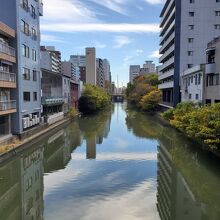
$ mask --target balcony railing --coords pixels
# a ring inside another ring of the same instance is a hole
[[[7,45],[1,42],[0,43],[0,52],[1,52],[10,56],[16,57],[15,56],[15,49],[14,48]]]
[[[60,97],[42,97],[42,105],[52,106],[53,105],[60,105],[64,103],[64,98]]]
[[[0,69],[0,81],[14,82],[15,84],[16,80],[16,75],[14,73],[10,73],[5,71],[1,71]]]
[[[16,101],[14,100],[9,100],[7,101],[0,101],[0,111],[4,111],[16,109]]]

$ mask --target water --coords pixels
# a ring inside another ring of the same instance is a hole
[[[196,145],[170,127],[166,126],[155,116],[149,116],[126,108],[126,104],[115,104],[111,112],[105,112],[79,120],[43,139],[21,154],[0,165],[0,220],[33,220],[37,219],[52,220],[143,220],[220,220],[220,177],[219,160],[208,154],[198,150]]]

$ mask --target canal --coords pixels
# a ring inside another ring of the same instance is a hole
[[[112,110],[80,119],[44,138],[23,152],[0,165],[0,220],[120,220],[220,220],[220,176],[219,161],[213,156],[198,149],[196,145],[170,127],[165,125],[155,116],[149,116],[127,108],[125,104],[117,104],[113,105]]]

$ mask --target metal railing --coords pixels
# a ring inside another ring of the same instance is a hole
[[[5,111],[9,110],[16,109],[16,101],[14,100],[10,100],[6,101],[0,101],[0,111]]]
[[[15,49],[12,47],[11,47],[8,45],[1,42],[0,43],[0,52],[1,52],[8,55],[15,57]]]
[[[15,83],[16,81],[16,75],[14,73],[10,73],[5,71],[1,71],[0,69],[0,81],[13,82]]]
[[[42,97],[42,105],[54,105],[63,104],[64,102],[64,98],[62,97]]]

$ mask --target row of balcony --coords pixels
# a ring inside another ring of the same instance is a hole
[[[0,81],[11,82],[16,83],[16,77],[15,73],[8,73],[10,72],[2,71],[0,69]]]
[[[47,106],[60,105],[64,103],[64,98],[62,97],[42,97],[42,105]]]
[[[15,113],[16,111],[16,101],[14,100],[8,100],[6,101],[0,101],[0,115],[10,114],[11,113]]]
[[[13,47],[11,47],[8,45],[4,43],[0,42],[0,52],[10,56],[15,57],[15,53],[16,55],[15,50]]]

